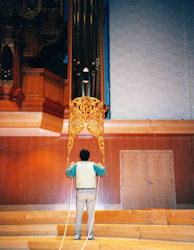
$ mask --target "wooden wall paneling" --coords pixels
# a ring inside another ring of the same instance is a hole
[[[1,167],[1,175],[2,181],[1,186],[2,184],[2,188],[0,188],[3,192],[1,193],[4,198],[5,196],[5,202],[8,202],[8,198],[10,194],[9,195],[10,180],[9,180],[6,178],[9,174],[9,165],[10,167],[9,161],[10,159],[8,153],[7,154],[5,150],[9,147],[8,146],[7,144],[3,145],[1,143],[1,146],[3,146],[3,150],[0,152],[4,152],[4,154],[2,154],[1,162],[5,164],[4,166],[2,164]],[[2,166],[4,167],[3,171],[2,170]]]
[[[45,69],[37,68],[27,68],[23,69],[23,90],[26,98],[25,99],[23,103],[23,110],[27,110],[31,111],[36,110],[42,110],[42,106],[45,99],[48,99],[55,103],[58,103],[62,105],[64,104],[64,97],[66,85],[66,83],[64,79]]]
[[[5,154],[6,147],[7,143],[6,145],[4,138],[1,137],[0,140],[0,173],[1,171],[0,178],[0,187],[1,185],[0,192],[0,202],[2,202],[2,198],[6,197],[7,196],[8,198],[8,194],[6,194],[7,184],[6,176],[7,176],[6,172],[7,168],[7,161],[8,159]],[[6,202],[6,200],[3,201]]]
[[[43,78],[38,74],[39,75],[34,75],[24,74],[23,79],[23,88],[24,94],[28,97],[36,97],[43,96],[43,88],[42,84],[43,82]]]
[[[114,141],[112,137],[105,137],[105,151],[106,163],[107,173],[105,177],[104,178],[104,191],[103,195],[104,199],[104,202],[108,204],[120,204],[120,170],[119,172],[120,166],[120,159],[119,152],[120,144],[119,139],[115,141]]]
[[[193,197],[194,195],[194,136],[192,136],[191,139],[191,147],[192,157],[191,161],[192,163],[191,162],[192,166],[192,183]],[[193,199],[194,201],[194,196]]]
[[[67,137],[0,137],[0,204],[67,204],[70,190],[70,179],[65,176],[66,162],[66,155]],[[193,146],[194,140],[193,136],[167,136],[105,136],[105,155],[106,159],[107,175],[101,178],[100,185],[99,204],[120,204],[120,160],[119,155],[121,150],[173,150],[176,191],[176,196],[178,204],[194,204],[193,189],[194,172],[193,161],[194,151]],[[102,156],[98,146],[97,139],[89,136],[84,138],[80,136],[76,140],[69,160],[75,161],[79,160],[79,153],[82,148],[88,148],[91,152],[91,161],[102,162]]]
[[[46,75],[44,81],[43,96],[52,100],[59,103],[63,104],[64,98],[64,80],[61,78],[58,79],[58,77],[54,78],[48,77]]]
[[[173,143],[174,161],[175,179],[176,189],[176,193],[177,203],[186,203],[184,204],[194,203],[194,198],[191,194],[192,190],[192,181],[191,177],[193,173],[192,166],[192,155],[190,145],[190,138],[188,137],[187,137],[182,136],[173,138]]]
[[[8,195],[4,193],[3,198],[1,195],[1,204],[47,204],[67,202],[67,195],[65,187],[66,185],[66,180],[64,177],[64,169],[65,147],[59,146],[58,137],[57,139],[49,138],[13,138],[7,138],[8,142],[8,149],[3,152],[7,161],[9,160],[12,164],[6,162],[5,166],[1,167],[1,172],[5,179],[7,179],[7,185],[4,186]],[[19,139],[25,143],[24,147],[16,149],[14,146]],[[63,148],[63,151],[57,149],[58,147]]]

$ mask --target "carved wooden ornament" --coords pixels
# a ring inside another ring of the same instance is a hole
[[[79,97],[74,99],[70,104],[70,115],[69,120],[68,135],[67,156],[67,166],[69,166],[69,157],[73,147],[74,141],[74,140],[83,129],[85,125],[90,133],[92,133],[98,140],[99,148],[102,154],[103,158],[103,165],[105,165],[104,144],[104,113],[103,102],[102,102],[96,98],[87,96],[83,97]]]

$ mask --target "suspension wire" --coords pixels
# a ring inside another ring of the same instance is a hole
[[[67,229],[69,222],[70,212],[70,208],[72,199],[73,185],[73,179],[72,177],[71,183],[71,187],[69,201],[68,208],[67,219],[65,228],[63,236],[61,242],[59,249],[60,250],[62,249],[66,235]]]
[[[98,181],[96,193],[95,204],[93,212],[92,220],[90,226],[88,234],[86,239],[83,245],[82,246],[81,250],[85,250],[83,249],[85,248],[88,241],[89,236],[91,232],[94,220],[95,213],[95,209],[98,198],[99,189],[100,181],[100,176],[98,176]]]

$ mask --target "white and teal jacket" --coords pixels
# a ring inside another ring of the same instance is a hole
[[[72,166],[68,167],[67,171],[66,172],[67,176],[71,177],[72,179],[75,175],[76,177],[76,187],[77,189],[86,188],[96,188],[96,175],[103,176],[106,172],[106,168],[98,165],[98,164],[95,163],[90,161],[80,161],[78,162]]]

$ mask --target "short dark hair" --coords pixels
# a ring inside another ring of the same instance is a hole
[[[80,157],[82,161],[87,161],[88,160],[90,156],[90,152],[88,150],[84,149],[83,148],[80,152]]]

